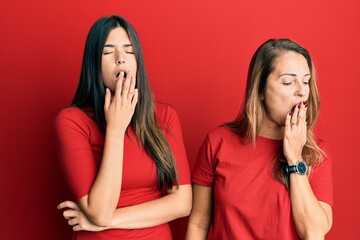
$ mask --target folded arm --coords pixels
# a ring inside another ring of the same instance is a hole
[[[168,191],[168,194],[158,199],[132,206],[116,209],[109,226],[101,227],[90,222],[74,202],[68,201],[59,204],[60,208],[69,208],[64,211],[64,217],[69,220],[69,225],[72,225],[75,231],[85,230],[88,231],[99,231],[107,229],[135,229],[151,227],[166,223],[178,218],[188,216],[191,210],[192,198],[191,185],[187,184],[188,185],[180,185],[179,188],[173,187],[173,189]]]
[[[93,223],[99,226],[109,226],[115,212],[120,195],[122,180],[123,157],[125,132],[133,115],[137,102],[138,94],[135,88],[135,78],[129,74],[123,85],[121,81],[117,81],[115,92],[112,96],[109,89],[106,89],[104,109],[106,121],[106,132],[103,153],[101,163],[99,167],[98,172],[94,173],[95,165],[90,144],[88,135],[92,133],[82,134],[78,129],[78,124],[75,120],[73,125],[68,126],[66,122],[58,124],[58,133],[60,141],[59,147],[62,153],[62,160],[66,176],[72,175],[70,184],[78,186],[76,176],[71,172],[76,172],[79,176],[83,172],[92,172],[95,176],[91,186],[86,195],[81,198],[78,204],[83,214]],[[59,204],[59,208],[64,208],[63,204]],[[77,142],[70,142],[76,138]],[[86,154],[81,154],[86,150]]]

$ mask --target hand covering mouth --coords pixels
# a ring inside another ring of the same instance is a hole
[[[125,71],[124,71],[120,71],[116,73],[115,78],[117,81],[119,79],[121,72],[123,72],[123,80],[122,78],[123,82],[125,80],[127,75]]]
[[[303,105],[307,106],[307,101],[303,101],[305,102],[300,102],[294,105],[292,108],[290,112],[293,113],[295,109],[297,106],[301,106],[301,104],[305,104]]]

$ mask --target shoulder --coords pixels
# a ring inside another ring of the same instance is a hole
[[[165,117],[171,115],[176,114],[175,110],[174,109],[170,104],[161,102],[155,102],[155,113],[157,117]]]
[[[312,173],[318,172],[316,171],[323,168],[327,168],[331,169],[332,167],[332,157],[328,146],[325,141],[324,141],[321,139],[317,139],[316,142],[319,148],[322,150],[323,154],[323,155],[320,161],[315,162],[312,166]]]
[[[55,118],[54,122],[55,128],[59,128],[63,126],[74,125],[74,124],[79,126],[92,124],[96,122],[92,119],[93,113],[90,109],[79,109],[81,108],[71,106],[63,109],[59,112]]]
[[[238,141],[242,141],[242,137],[237,133],[234,131],[223,125],[221,125],[212,129],[208,132],[207,137],[208,138],[211,140],[224,141],[224,140],[228,141],[234,141],[234,140]]]
[[[324,152],[325,155],[329,152],[329,148],[327,144],[324,140],[320,139],[316,139],[316,143],[320,149]]]
[[[225,126],[221,125],[210,130],[207,134],[203,143],[211,147],[214,151],[218,151],[220,149],[224,150],[229,148],[234,149],[239,149],[239,147],[243,146],[244,143],[242,138],[239,134]]]
[[[316,143],[322,152],[323,154],[323,156],[320,161],[316,162],[319,164],[321,164],[323,162],[331,161],[331,155],[328,144],[323,140],[318,138],[317,140],[316,138]]]
[[[62,118],[77,117],[81,117],[84,113],[85,112],[81,109],[77,107],[70,106],[63,109],[57,114],[57,118]]]
[[[155,112],[156,120],[158,121],[159,125],[166,128],[172,125],[174,122],[178,122],[178,116],[176,112],[172,106],[170,104],[166,103],[156,102],[155,105]]]
[[[70,106],[63,109],[58,113],[55,119],[55,121],[72,120],[78,120],[88,118],[90,118],[91,111],[89,110],[84,110],[77,107]]]

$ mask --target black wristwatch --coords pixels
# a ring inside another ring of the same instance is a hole
[[[300,161],[295,164],[296,165],[291,166],[287,166],[286,165],[285,170],[288,175],[292,173],[296,173],[300,175],[305,175],[307,173],[308,169],[308,168],[305,162],[304,161]]]

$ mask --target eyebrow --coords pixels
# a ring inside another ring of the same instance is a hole
[[[279,78],[283,76],[291,76],[295,77],[298,75],[291,73],[283,73],[285,74],[281,74],[280,73]],[[312,74],[308,73],[303,76],[303,77],[312,76],[310,75]]]
[[[104,47],[108,47],[115,48],[115,45],[111,44],[105,44]],[[123,44],[123,47],[132,47],[132,44]]]

